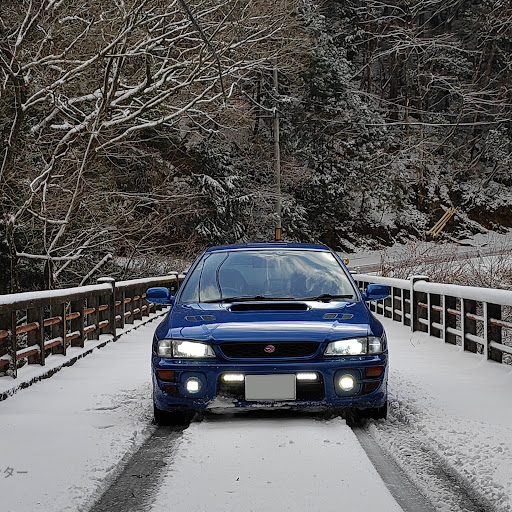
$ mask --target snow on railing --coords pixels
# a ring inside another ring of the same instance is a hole
[[[387,299],[369,304],[372,311],[411,327],[411,331],[421,331],[442,339],[447,343],[459,345],[466,351],[482,354],[487,359],[512,365],[512,291],[437,283],[430,283],[428,276],[413,276],[408,280],[356,273],[352,275],[361,291],[370,283],[389,285],[391,293]]]
[[[147,302],[145,292],[150,286],[166,286],[174,294],[185,277],[181,274],[173,273],[166,276],[117,282],[111,278],[100,278],[97,285],[42,291],[0,295],[0,376],[10,376],[16,379],[18,369],[27,363],[45,365],[46,358],[52,354],[65,354],[69,346],[84,348],[87,339],[98,339],[100,334],[110,334],[115,341],[117,330],[163,308],[158,305]]]

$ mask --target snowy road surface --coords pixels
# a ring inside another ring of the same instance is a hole
[[[385,512],[401,511],[381,481],[350,428],[339,418],[327,422],[304,418],[250,418],[238,417],[226,418],[209,416],[205,421],[193,424],[185,431],[182,442],[173,458],[171,470],[167,472],[150,512],[167,512],[170,508],[184,512],[223,511],[227,512],[252,511],[275,512],[305,510],[339,511],[342,504],[352,510],[368,511],[377,508]]]
[[[154,322],[131,332],[50,378],[18,392],[0,404],[0,494],[3,511],[86,511],[121,471],[126,461],[152,434],[149,357]],[[401,325],[386,321],[391,354],[390,415],[388,421],[370,422],[365,429],[405,471],[439,511],[474,510],[512,512],[512,368],[484,361],[476,354],[460,354],[460,349],[420,334],[413,335]],[[169,447],[169,455],[162,477],[162,484],[145,510],[207,511],[338,510],[342,508],[362,512],[377,507],[383,511],[401,511],[369,462],[351,429],[340,419],[323,420],[302,414],[286,416],[207,415],[202,422],[194,422]],[[460,502],[460,493],[469,498]]]

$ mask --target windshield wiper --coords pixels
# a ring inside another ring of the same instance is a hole
[[[323,301],[329,301],[333,299],[346,298],[354,299],[354,295],[352,294],[333,294],[325,293],[315,297],[309,297],[301,299],[302,300],[314,301],[318,300]]]
[[[262,300],[266,299],[262,296],[234,296],[232,297],[224,297],[216,299],[202,301],[202,302],[207,303],[212,303],[233,302],[239,302],[255,300]]]

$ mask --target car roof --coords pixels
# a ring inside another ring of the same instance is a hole
[[[206,252],[228,251],[233,250],[267,250],[271,249],[290,250],[310,250],[331,252],[327,246],[319,244],[307,244],[288,242],[259,242],[255,243],[236,244],[215,246],[207,248]]]

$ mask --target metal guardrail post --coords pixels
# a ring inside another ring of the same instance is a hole
[[[109,321],[108,328],[108,332],[113,335],[113,340],[116,341],[117,340],[116,331],[116,283],[114,278],[108,277],[102,277],[97,280],[97,284],[102,284],[107,283],[111,285],[111,293],[109,298],[108,321]]]
[[[28,345],[39,345],[40,351],[38,355],[32,357],[34,363],[38,363],[42,366],[45,366],[44,329],[44,311],[43,307],[39,307],[27,310],[27,323],[36,322],[39,327],[35,330],[27,333]],[[30,359],[29,357],[29,362],[33,362]]]
[[[412,310],[413,306],[412,299],[411,286],[402,289],[403,298],[404,316],[403,314],[404,319],[403,324],[405,326],[409,326],[412,331]]]
[[[439,326],[441,322],[441,312],[439,311],[441,308],[441,296],[438,294],[429,294],[429,302],[428,300],[430,314],[429,315],[429,319],[428,332],[430,336],[441,337]]]
[[[393,289],[391,289],[391,295],[386,298],[382,301],[383,315],[385,317],[387,317],[393,319],[394,304],[393,293]]]
[[[87,317],[87,327],[96,327],[89,332],[86,337],[89,340],[94,338],[96,334],[95,333],[98,327],[99,319],[100,317],[98,309],[100,305],[99,295],[93,295],[87,298],[87,307],[93,310]]]
[[[407,324],[406,309],[406,299],[405,294],[406,290],[402,288],[399,288],[400,292],[400,301],[401,317],[401,321],[402,325],[406,326]]]
[[[120,318],[119,321],[119,327],[120,329],[124,329],[126,321],[125,313],[126,311],[126,305],[125,301],[126,297],[126,292],[124,288],[121,288],[123,289],[117,290],[117,294],[116,298],[120,303],[118,309],[117,307],[117,312]]]
[[[484,354],[486,358],[501,363],[503,362],[503,352],[488,345],[492,341],[501,344],[503,336],[502,329],[499,325],[492,325],[492,320],[499,321],[502,319],[502,307],[498,304],[484,303],[484,337],[486,341],[486,347],[484,347]]]
[[[125,321],[124,319],[125,324],[133,324],[135,319],[134,318],[134,301],[135,291],[134,293],[135,288],[131,286],[128,292],[129,297],[124,299],[125,306],[124,307]],[[126,296],[126,289],[125,294]]]
[[[51,304],[51,315],[61,320],[56,324],[51,326],[51,335],[52,339],[62,338],[62,343],[53,347],[52,348],[52,354],[61,354],[66,355],[67,345],[67,332],[66,309],[66,304],[64,301],[63,303]]]
[[[78,318],[73,318],[70,322],[70,326],[71,330],[75,337],[71,341],[71,346],[84,348],[84,327],[85,323],[84,316],[84,299],[83,297],[79,299],[71,302],[71,311],[78,314]],[[75,335],[78,334],[78,337]]]
[[[16,324],[16,312],[12,311],[7,313],[0,315],[0,328],[8,332],[8,336],[5,343],[6,352],[9,357],[8,374],[15,379],[17,378],[17,362],[16,355],[17,347]]]
[[[136,286],[133,293],[134,297],[133,304],[133,316],[134,320],[142,320],[142,300],[143,290],[141,286]]]
[[[471,340],[467,334],[476,336],[477,330],[476,320],[472,318],[468,317],[468,315],[476,315],[477,309],[476,301],[467,299],[461,299],[461,320],[462,342],[462,347],[464,351],[469,351],[475,353],[477,352],[477,346],[476,342]]]
[[[391,306],[392,308],[391,313],[391,317],[393,321],[401,321],[401,315],[397,313],[397,309],[398,309],[395,304],[396,302],[400,301],[400,299],[397,295],[397,290],[394,286],[390,288],[391,292]],[[401,295],[401,289],[400,291],[399,289],[400,293]]]
[[[414,286],[417,281],[429,281],[429,277],[422,275],[415,276],[410,276],[410,310],[411,322],[410,320],[411,331],[421,330],[421,325],[418,319],[420,317],[419,312],[419,308],[418,304],[419,300],[418,296],[420,295],[416,291],[415,293]],[[430,311],[428,311],[428,320],[430,317]]]
[[[443,329],[443,338],[445,343],[456,345],[457,341],[457,336],[453,332],[457,327],[457,317],[449,312],[457,310],[457,299],[454,297],[446,295],[443,295],[442,301],[443,305],[442,319]]]

